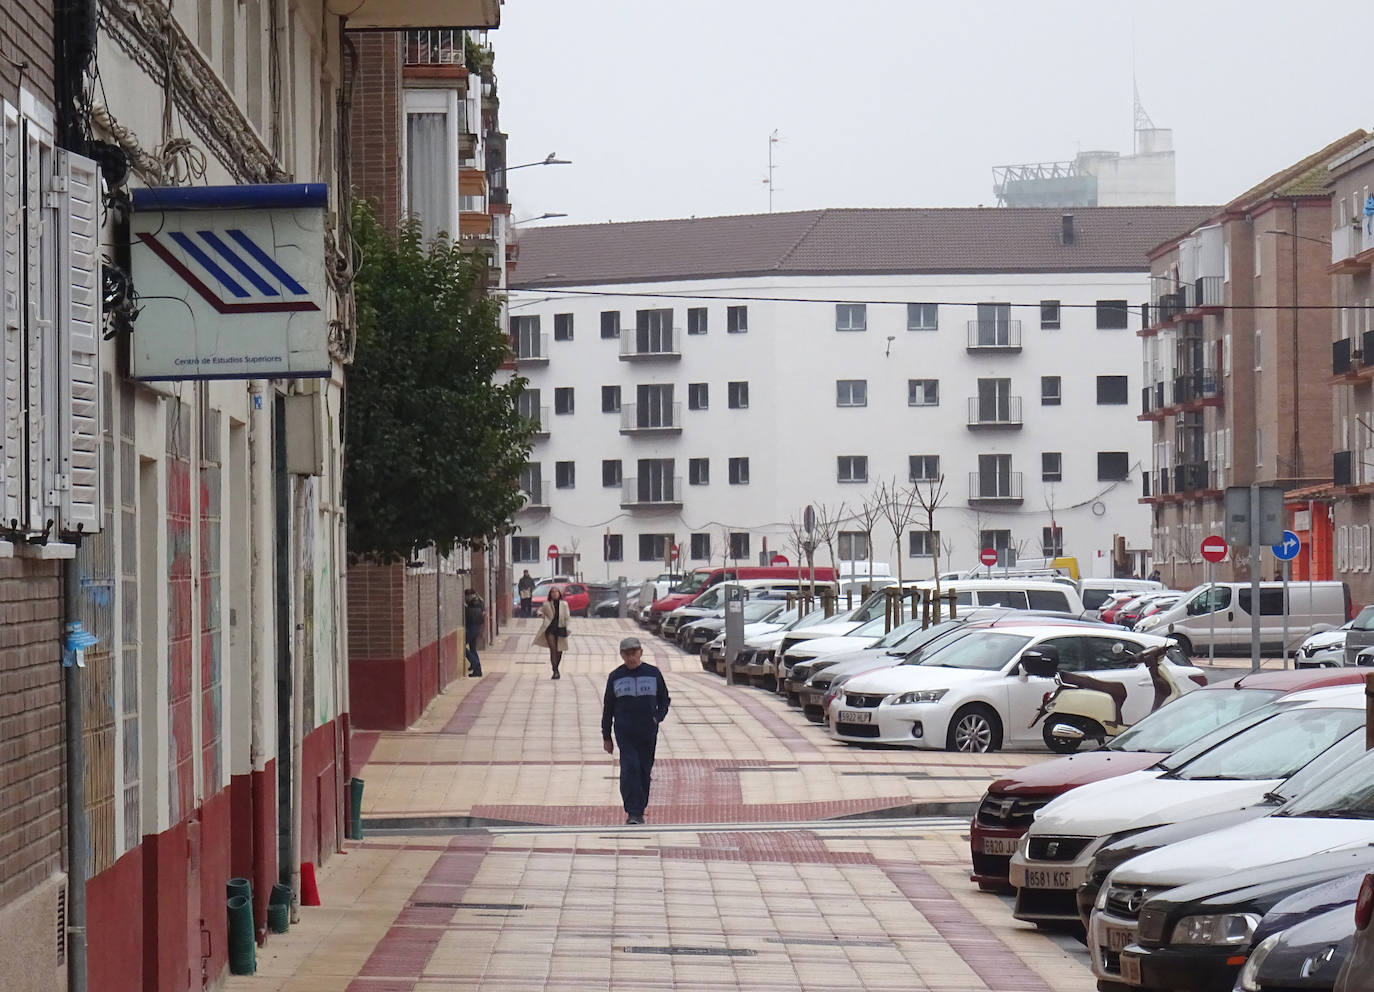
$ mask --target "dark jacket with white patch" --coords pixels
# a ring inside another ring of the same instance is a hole
[[[670,703],[669,693],[660,670],[651,664],[641,662],[633,672],[623,664],[609,674],[604,695],[602,721],[602,739],[611,739],[613,722],[618,736],[646,737],[656,734],[658,725],[666,718]]]

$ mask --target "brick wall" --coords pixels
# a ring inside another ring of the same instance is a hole
[[[8,57],[0,60],[0,96],[18,106],[20,83],[48,103],[54,90],[53,73],[54,3],[50,0],[27,0],[23,3],[7,3],[0,6],[0,51]],[[27,68],[19,69],[10,60],[27,62]]]
[[[377,201],[380,222],[387,228],[394,228],[399,221],[401,208],[401,187],[402,43],[403,35],[396,32],[355,32],[348,35],[357,50],[358,66],[351,119],[352,184],[357,195]]]
[[[63,826],[63,705],[59,642],[61,603],[60,565],[56,562],[37,562],[26,559],[0,559],[0,907],[13,901],[61,869]]]

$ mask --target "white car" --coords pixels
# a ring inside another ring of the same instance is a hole
[[[1161,847],[1128,860],[1111,872],[1098,894],[1089,925],[1088,942],[1094,975],[1108,982],[1122,982],[1120,955],[1135,942],[1142,909],[1152,896],[1177,886],[1250,869],[1374,843],[1374,754],[1365,753],[1352,761],[1343,770],[1326,776],[1272,814]],[[1243,955],[1247,946],[1240,946],[1235,953]]]
[[[1294,658],[1295,668],[1306,668],[1341,667],[1344,663],[1344,651],[1347,632],[1354,621],[1349,621],[1339,627],[1315,633],[1308,636],[1299,647]]]
[[[1122,713],[1129,724],[1145,716],[1153,706],[1154,689],[1146,667],[1133,659],[1144,649],[1169,644],[1163,639],[1101,625],[1027,618],[973,624],[915,665],[904,665],[853,677],[828,712],[832,733],[838,740],[978,752],[994,751],[1006,744],[1042,744],[1041,731],[1030,726],[1044,696],[1055,684],[1052,678],[1027,675],[1019,663],[1026,649],[1057,653],[1062,671],[1091,672],[1094,678],[1124,684],[1129,692]],[[1179,683],[1207,684],[1204,673],[1188,665],[1180,652],[1172,648],[1162,664],[1173,666]]]
[[[1009,881],[1017,890],[1014,917],[1034,922],[1080,919],[1075,891],[1088,877],[1091,859],[1101,846],[1126,834],[1191,818],[1246,808],[1257,803],[1333,745],[1364,723],[1363,687],[1357,685],[1318,689],[1285,697],[1285,706],[1256,710],[1175,753],[1154,767],[1075,788],[1041,808],[1010,862]]]

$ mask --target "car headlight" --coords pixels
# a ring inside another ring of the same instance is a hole
[[[947,694],[948,690],[943,688],[912,691],[898,695],[891,699],[891,705],[901,705],[919,703],[931,703],[940,701]]]
[[[1158,625],[1160,621],[1160,615],[1156,614],[1141,619],[1136,625],[1136,629],[1141,630],[1148,630]]]
[[[1200,915],[1182,918],[1174,927],[1171,943],[1178,945],[1243,946],[1249,945],[1261,918],[1254,914],[1240,913],[1234,914]]]
[[[1109,886],[1104,878],[1094,903],[1094,909],[1098,911],[1105,911],[1109,893]]]
[[[1282,935],[1281,931],[1272,935],[1259,943],[1249,957],[1242,969],[1238,978],[1236,987],[1244,992],[1260,992],[1261,986],[1257,980],[1259,970],[1265,960],[1278,944]]]

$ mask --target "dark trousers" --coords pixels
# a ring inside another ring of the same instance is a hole
[[[656,734],[646,737],[623,737],[617,734],[617,743],[619,747],[620,775],[620,788],[625,812],[631,816],[643,816],[649,801],[652,768],[654,763],[657,738]]]
[[[481,631],[481,624],[476,625],[465,625],[465,653],[470,675],[478,676],[482,675],[481,664],[477,649],[477,644]]]
[[[524,618],[528,618],[532,616],[532,599],[524,598],[520,598],[520,615]]]

